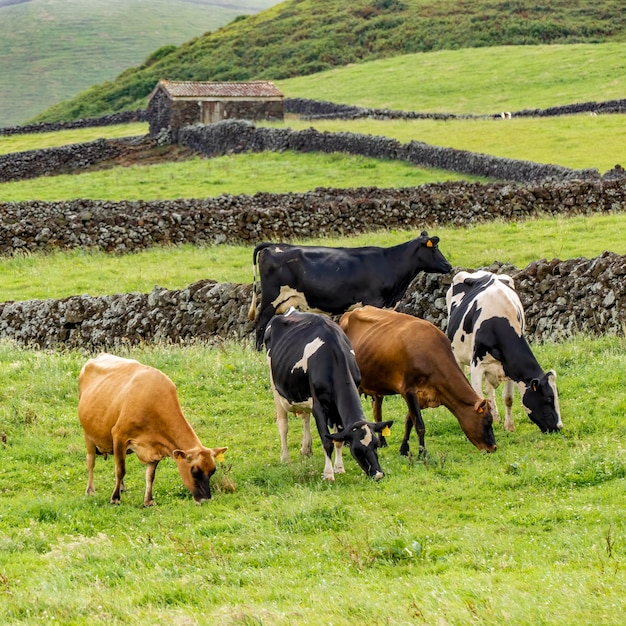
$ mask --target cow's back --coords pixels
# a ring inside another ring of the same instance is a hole
[[[455,276],[446,296],[448,315],[447,335],[451,342],[456,359],[460,364],[469,364],[479,348],[481,327],[486,320],[492,325],[500,319],[504,325],[513,329],[517,335],[522,335],[525,325],[525,319],[522,304],[514,288],[513,279],[507,275],[497,275],[484,271],[471,272],[460,272]]]
[[[371,306],[343,314],[340,324],[348,336],[355,352],[362,379],[362,386],[367,393],[366,387],[371,384],[376,385],[378,393],[386,391],[379,386],[386,383],[389,392],[402,390],[417,384],[419,379],[432,376],[439,370],[444,370],[442,361],[449,361],[456,367],[449,341],[445,334],[428,321],[391,310],[382,310]]]
[[[107,444],[111,441],[111,432],[114,426],[123,420],[125,429],[131,429],[134,421],[138,428],[146,418],[153,418],[153,426],[158,427],[159,416],[163,414],[176,415],[178,406],[175,389],[171,380],[160,371],[131,359],[127,359],[109,354],[101,354],[97,358],[88,360],[79,373],[79,399],[78,412],[80,421],[87,435],[95,441],[99,448],[109,452]],[[168,406],[173,402],[175,406]]]
[[[274,385],[281,396],[291,401],[300,402],[310,397],[313,390],[324,390],[324,393],[332,393],[336,382],[351,379],[357,386],[360,380],[360,374],[348,339],[338,325],[324,315],[294,311],[286,315],[275,316],[268,326],[265,337]]]

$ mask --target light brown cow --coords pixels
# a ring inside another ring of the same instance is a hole
[[[367,306],[344,314],[339,323],[352,344],[361,374],[360,390],[373,398],[374,421],[381,420],[383,396],[401,394],[409,407],[400,453],[408,456],[410,431],[413,426],[418,434],[421,457],[426,453],[424,438],[425,428],[420,409],[445,405],[454,414],[467,437],[478,449],[490,452],[496,450],[490,403],[476,393],[459,367],[453,355],[450,342],[443,332],[427,321],[394,311]]]
[[[209,479],[215,471],[215,462],[223,456],[227,448],[205,448],[182,413],[174,384],[163,372],[136,361],[104,353],[84,364],[79,376],[79,396],[78,415],[84,431],[87,453],[88,480],[86,494],[94,494],[93,475],[96,454],[102,454],[105,458],[112,453],[115,459],[116,484],[110,500],[112,504],[119,504],[124,487],[125,463],[126,455],[130,452],[136,453],[140,461],[147,465],[144,506],[153,506],[152,487],[157,465],[165,457],[172,457],[175,461],[182,479],[198,504],[211,498]]]

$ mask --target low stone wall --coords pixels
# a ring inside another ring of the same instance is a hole
[[[339,133],[321,132],[313,128],[301,131],[287,129],[257,128],[250,122],[238,120],[205,125],[198,124],[183,128],[178,133],[178,143],[202,154],[212,156],[251,151],[255,152],[292,150],[302,152],[323,152],[328,153],[341,152],[375,158],[406,161],[418,166],[441,168],[459,173],[517,182],[536,182],[544,180],[599,179],[599,172],[595,169],[574,170],[560,166],[534,163],[529,161],[497,157],[449,148],[438,147],[415,141],[404,144],[390,138],[354,133]]]
[[[544,109],[527,109],[510,112],[499,112],[491,114],[467,114],[435,113],[369,108],[301,98],[285,99],[285,112],[298,115],[305,119],[354,119],[368,117],[379,119],[432,119],[439,120],[462,119],[492,119],[518,117],[548,117],[587,113],[593,114],[626,113],[626,99],[622,99],[599,102],[589,102],[551,107]]]
[[[220,284],[206,279],[181,290],[168,290],[157,287],[149,294],[131,293],[97,297],[83,295],[54,300],[38,300],[0,303],[0,337],[15,341],[20,346],[42,348],[79,348],[92,351],[111,349],[121,345],[135,345],[146,342],[163,342],[182,343],[198,341],[216,342],[225,339],[241,339],[250,335],[252,326],[247,317],[251,296],[251,285]]]
[[[184,343],[196,341],[219,342],[228,339],[252,341],[253,325],[247,318],[253,286],[200,281],[180,290],[168,290],[157,287],[149,294],[125,294],[99,297],[75,296],[58,300],[38,300],[0,303],[0,337],[10,339],[22,346],[42,348],[78,348],[94,351],[158,341]],[[531,341],[552,341],[565,339],[577,333],[596,335],[623,334],[626,328],[626,256],[606,253],[592,260],[582,258],[565,261],[537,261],[520,270],[507,266],[492,266],[490,270],[512,274],[526,311],[528,336]],[[453,275],[420,274],[412,283],[397,309],[428,320],[446,330],[445,294]]]
[[[33,150],[0,155],[0,182],[5,182],[33,178],[46,175],[59,174],[87,167],[102,161],[115,158],[120,155],[121,151],[115,143],[103,139],[99,139],[94,141],[38,150]]]
[[[40,202],[0,203],[0,254],[6,255],[42,250],[85,248],[96,248],[111,252],[124,253],[164,244],[254,244],[268,240],[279,241],[310,237],[312,232],[318,235],[351,235],[388,229],[431,229],[441,225],[465,226],[496,220],[516,220],[542,215],[565,216],[626,211],[626,178],[605,177],[598,180],[549,183],[520,187],[514,185],[469,183],[464,181],[429,184],[414,188],[390,189],[370,188],[348,189],[320,189],[304,193],[274,194],[264,193],[251,196],[220,196],[215,198],[149,202],[143,201],[112,202],[85,200],[62,202]]]
[[[416,141],[403,144],[390,138],[353,133],[338,133],[320,132],[313,128],[301,131],[286,129],[256,128],[253,123],[240,120],[229,120],[208,125],[199,124],[182,128],[176,133],[178,143],[204,155],[211,156],[245,152],[278,151],[290,150],[304,152],[346,153],[381,159],[401,160],[423,167],[436,167],[460,173],[508,181],[527,183],[548,180],[599,179],[600,175],[596,169],[574,170],[556,165],[534,163],[529,161],[504,158],[435,146]],[[57,174],[86,167],[118,155],[120,139],[113,141],[101,139],[94,142],[9,154],[0,156],[0,182],[31,178],[47,174]],[[158,143],[171,141],[171,132],[157,138]],[[140,138],[127,138],[129,142]]]
[[[126,124],[136,122],[143,122],[147,121],[147,113],[145,109],[117,113],[96,117],[79,119],[66,122],[44,123],[39,123],[8,127],[0,127],[0,135],[6,136],[20,134],[27,134],[45,132],[51,132],[71,129]]]
[[[497,263],[485,269],[498,273],[506,273],[512,276],[525,310],[527,326],[527,336],[533,342],[557,341],[569,338],[579,333],[600,336],[606,334],[624,334],[626,330],[626,255],[605,252],[600,256],[592,259],[580,258],[562,261],[556,260],[549,261],[541,260],[533,262],[523,269]],[[398,310],[428,320],[444,330],[448,327],[445,296],[454,275],[460,268],[447,275],[420,274],[412,283],[398,306]]]

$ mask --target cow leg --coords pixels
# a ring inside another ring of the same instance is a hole
[[[489,402],[490,402],[493,421],[496,422],[500,422],[501,420],[498,409],[496,401],[495,392],[495,387],[487,377],[485,380],[485,395]]]
[[[312,442],[310,426],[310,413],[306,412],[302,412],[301,414],[303,425],[303,436],[301,445],[300,454],[304,456],[312,456]]]
[[[325,464],[323,476],[324,480],[334,481],[334,473],[332,461],[332,455],[335,447],[335,443],[328,435],[330,434],[327,425],[328,421],[323,411],[319,408],[319,403],[314,398],[313,403],[313,413],[316,423],[318,432],[323,446],[325,457]]]
[[[95,491],[93,479],[94,470],[96,454],[96,447],[94,443],[89,440],[85,437],[86,447],[87,450],[86,455],[86,461],[88,472],[88,481],[86,491],[86,495],[91,495],[95,494]]]
[[[287,443],[288,425],[288,415],[286,410],[277,402],[277,414],[276,418],[281,444],[280,460],[284,463],[290,463],[291,461]]]
[[[113,448],[115,464],[116,484],[110,500],[111,504],[121,504],[121,491],[123,490],[124,486],[123,480],[125,475],[125,465],[126,449],[127,447],[124,442],[121,442],[114,439]]]
[[[499,383],[491,381],[485,375],[480,363],[477,365],[472,364],[470,367],[470,371],[471,385],[478,395],[482,397],[484,396],[483,385],[483,380],[485,378],[486,396],[490,403],[491,407],[492,417],[494,422],[499,422],[500,418],[498,408],[495,399],[495,388]]]
[[[512,411],[514,388],[514,382],[508,378],[504,384],[502,396],[505,407],[505,416],[504,427],[508,432],[515,432],[515,425],[513,420]]]
[[[424,459],[427,453],[425,446],[425,427],[422,416],[417,397],[414,393],[410,392],[405,395],[405,400],[409,409],[409,413],[405,421],[405,430],[403,439],[400,450],[400,454],[407,457],[409,453],[409,437],[413,425],[418,436],[419,444],[419,452],[418,457]]]
[[[343,442],[339,442],[335,441],[334,443],[335,449],[335,455],[334,472],[335,474],[340,473],[345,473],[345,469],[343,461],[342,450],[343,452]]]
[[[372,397],[372,401],[373,417],[375,422],[379,422],[382,421],[382,410],[383,396],[376,395]],[[379,433],[380,447],[387,447],[386,439],[383,435]]]
[[[152,492],[153,483],[157,466],[160,461],[153,461],[155,462],[148,463],[146,467],[146,488],[144,498],[144,506],[147,507],[154,506],[155,503],[153,499]]]

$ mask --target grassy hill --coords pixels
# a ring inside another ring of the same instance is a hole
[[[626,98],[626,41],[595,44],[500,46],[401,55],[337,68],[311,75],[277,81],[277,86],[290,97],[312,98],[365,107],[461,114],[488,114],[525,109],[545,108],[580,102],[612,100]]]
[[[73,96],[91,85],[112,79],[129,66],[139,63],[158,48],[178,45],[191,38],[224,25],[239,15],[258,12],[274,4],[279,0],[231,0],[227,3],[211,0],[121,0],[65,0],[61,2],[48,0],[0,0],[0,127],[22,123],[53,104]]]
[[[539,3],[535,0],[518,0],[511,2],[491,0],[290,0],[253,16],[236,20],[215,32],[192,40],[175,49],[169,48],[158,50],[140,66],[126,70],[115,81],[92,87],[71,100],[52,107],[37,117],[37,121],[66,120],[146,106],[145,98],[160,78],[180,80],[220,80],[281,79],[309,74],[352,63],[416,52],[489,46],[617,41],[626,41],[626,16],[619,0],[561,0]]]

